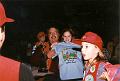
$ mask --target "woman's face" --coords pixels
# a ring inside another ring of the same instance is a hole
[[[98,51],[97,47],[93,44],[86,42],[82,42],[82,49],[81,50],[84,60],[92,61],[96,56],[97,58],[98,52]]]
[[[67,32],[64,32],[63,36],[62,36],[64,41],[67,42],[71,42],[72,40],[72,36],[70,32],[69,31],[65,31]]]

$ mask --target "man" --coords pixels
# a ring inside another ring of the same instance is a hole
[[[56,27],[52,26],[53,27],[50,27],[48,31],[48,35],[49,41],[51,45],[59,42],[59,38],[60,34],[59,36],[59,31]]]
[[[47,63],[48,72],[53,72],[53,74],[46,77],[45,80],[46,81],[59,81],[60,80],[59,77],[59,73],[58,62],[58,58],[57,57],[53,59],[49,58],[49,54],[50,56],[52,54],[52,50],[51,50],[53,46],[57,44],[59,41],[59,33],[58,29],[54,26],[51,26],[48,30],[48,36],[49,42],[48,40],[49,44],[49,49],[47,54],[48,58]]]
[[[13,60],[2,56],[0,56],[0,81],[34,81],[34,78],[33,78],[31,70],[24,64]],[[10,18],[7,18],[5,12],[4,8],[1,2],[0,3],[0,48],[1,48],[5,39],[5,23],[8,22],[14,22],[14,20]]]
[[[59,32],[57,28],[54,27],[50,27],[48,31],[49,44],[50,43],[50,46],[49,46],[51,49],[49,50],[47,55],[49,59],[48,59],[48,71],[51,71],[54,72],[55,71],[56,73],[58,66],[56,62],[57,60],[55,60],[53,59],[53,60],[50,58],[49,57],[51,54],[54,54],[52,53],[53,51],[51,51],[52,47],[55,45],[59,42]],[[53,60],[54,60],[54,61]]]

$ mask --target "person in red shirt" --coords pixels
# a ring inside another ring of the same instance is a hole
[[[19,62],[3,56],[1,54],[0,59],[0,81],[34,81],[34,79],[31,71],[28,67],[28,66],[23,63]],[[0,47],[1,49],[5,39],[5,23],[8,22],[14,22],[14,20],[10,18],[6,17],[5,10],[1,2],[0,3]]]

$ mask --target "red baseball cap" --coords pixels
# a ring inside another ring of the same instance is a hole
[[[95,33],[91,32],[86,32],[84,36],[83,34],[83,37],[81,39],[82,42],[87,42],[93,44],[97,46],[102,50],[103,48],[103,42],[101,37]]]
[[[0,26],[1,26],[7,22],[14,22],[14,19],[8,18],[6,17],[5,10],[1,2],[0,3]]]

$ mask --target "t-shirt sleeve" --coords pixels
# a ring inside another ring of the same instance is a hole
[[[20,78],[19,77],[20,80],[18,81],[35,81],[31,71],[29,67],[23,63],[21,63],[20,66],[20,76],[19,74]]]

